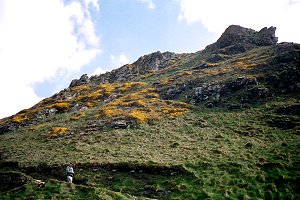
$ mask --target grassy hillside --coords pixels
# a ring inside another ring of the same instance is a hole
[[[167,61],[157,61],[153,55],[143,57],[131,65],[127,65],[112,73],[73,82],[72,86],[44,100],[32,107],[0,121],[0,199],[7,199],[299,199],[300,165],[300,120],[299,69],[300,45],[284,43],[275,45],[263,46],[236,53],[229,53],[228,47],[212,52],[213,47],[191,54],[168,55]],[[64,172],[66,165],[71,162],[75,164],[75,173],[74,184],[67,184]],[[146,60],[150,60],[149,65],[160,63],[163,68],[146,70]],[[125,81],[116,81],[125,74],[124,68],[132,75]],[[154,53],[160,59],[164,59],[164,54]],[[105,78],[111,81],[101,82]],[[46,183],[40,184],[37,179]]]

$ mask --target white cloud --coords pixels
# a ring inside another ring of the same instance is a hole
[[[85,0],[85,7],[87,7],[88,8],[91,3],[97,10],[98,12],[99,10],[99,5],[98,0]]]
[[[124,65],[129,63],[129,61],[125,54],[123,53],[122,52],[119,56],[111,55],[110,56],[111,61],[114,68],[116,68]]]
[[[184,20],[188,23],[192,23],[198,21],[200,21],[209,31],[217,33],[219,36],[230,24],[235,24],[254,29],[259,30],[264,27],[274,26],[277,27],[276,35],[279,37],[279,41],[297,42],[300,43],[300,26],[297,25],[297,20],[300,19],[300,1],[298,0],[244,0],[245,1],[237,0],[193,0],[179,0],[180,4],[181,12],[179,16],[179,20]]]
[[[147,4],[149,10],[150,9],[152,10],[155,9],[155,5],[152,0],[137,0],[137,1]]]
[[[106,71],[100,67],[97,67],[93,73],[92,72],[91,76],[103,74],[106,72],[108,71]]]
[[[63,77],[67,74],[78,72],[82,66],[86,65],[100,53],[99,44],[99,40],[95,32],[95,26],[91,18],[89,7],[91,5],[99,9],[98,1],[92,0],[86,0],[84,4],[80,4],[79,1],[73,1],[69,4],[65,4],[60,0],[28,0],[24,1],[14,0],[1,0],[0,14],[0,72],[1,76],[0,83],[1,96],[0,103],[0,118],[13,114],[20,110],[31,106],[41,99],[34,92],[31,86],[36,83],[51,79],[58,76]]]
[[[1,86],[1,101],[0,99],[1,105],[1,113],[0,118],[17,112],[27,107],[28,107],[32,106],[32,102],[39,102],[41,99],[34,93],[33,89],[29,86],[9,83],[10,85]]]

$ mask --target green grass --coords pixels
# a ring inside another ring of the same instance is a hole
[[[18,161],[21,166],[36,166],[42,163],[49,165],[65,165],[70,162],[76,163],[107,164],[116,165],[121,162],[129,166],[137,165],[148,168],[155,166],[180,166],[186,170],[183,174],[151,173],[132,171],[112,171],[112,169],[100,168],[95,171],[91,168],[75,169],[78,178],[89,180],[83,185],[76,185],[74,191],[66,192],[68,186],[64,182],[49,180],[44,190],[36,191],[30,183],[24,192],[17,195],[12,193],[5,194],[1,193],[1,198],[4,199],[25,197],[30,199],[30,195],[42,199],[47,199],[51,193],[55,198],[64,193],[66,198],[80,199],[85,196],[91,199],[106,195],[108,199],[124,199],[133,196],[166,199],[292,199],[300,199],[299,191],[300,145],[299,126],[289,129],[273,126],[268,122],[274,118],[287,116],[277,112],[278,107],[299,104],[298,96],[282,96],[265,103],[257,104],[250,108],[232,111],[223,108],[205,109],[199,109],[180,118],[169,120],[156,121],[151,125],[145,124],[135,128],[122,130],[107,129],[82,135],[78,132],[59,138],[51,139],[43,136],[43,132],[54,125],[54,123],[35,131],[30,131],[25,127],[8,134],[1,135],[1,152],[3,161]],[[87,117],[73,123],[69,123],[67,128],[74,130],[82,123],[92,119]],[[57,116],[56,126],[64,125],[67,113]],[[293,116],[295,120],[299,120],[299,116]]]
[[[0,193],[1,199],[5,200],[14,199],[18,200],[25,199],[54,199],[52,200],[61,199],[83,200],[86,199],[95,199],[112,200],[110,199],[122,200],[131,199],[120,193],[115,192],[111,191],[101,188],[97,188],[89,186],[69,184],[69,183],[59,181],[50,179],[46,181],[44,186],[40,188],[33,182],[26,184],[22,190],[16,193],[12,192]]]

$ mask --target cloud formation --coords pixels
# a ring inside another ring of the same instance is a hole
[[[219,36],[230,24],[235,24],[254,29],[259,30],[264,27],[268,27],[273,26],[277,27],[276,35],[277,35],[280,41],[295,42],[300,43],[300,26],[298,26],[297,21],[300,17],[300,0],[247,0],[243,1],[239,0],[195,0],[180,0],[180,7],[181,11],[179,16],[179,20],[183,20],[188,23],[192,23],[198,21],[202,23],[209,31],[217,33]]]
[[[121,67],[122,66],[129,63],[129,61],[125,54],[123,53],[122,52],[119,56],[111,55],[110,54],[110,59],[113,66],[113,68]]]
[[[148,8],[148,9],[152,10],[155,9],[155,5],[152,0],[137,0],[137,1],[147,4]]]
[[[100,42],[95,33],[95,26],[90,15],[90,9],[94,9],[99,10],[98,0],[86,0],[82,3],[74,0],[67,4],[60,0],[28,0],[24,1],[14,0],[2,0],[0,8],[0,73],[2,76],[0,80],[1,95],[0,104],[0,118],[11,115],[20,110],[31,106],[40,100],[32,88],[32,85],[58,76],[63,77],[68,73],[78,72],[83,66],[87,64],[101,52],[99,45]]]
[[[91,75],[91,76],[103,74],[106,72],[108,72],[100,67],[97,67]]]

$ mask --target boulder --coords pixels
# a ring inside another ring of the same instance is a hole
[[[50,116],[54,115],[59,111],[55,108],[52,108],[48,110],[47,115]]]
[[[193,89],[194,91],[192,98],[197,102],[205,101],[209,99],[215,101],[219,101],[221,96],[220,92],[223,86],[218,84],[202,84],[202,85]]]
[[[89,77],[88,78],[87,74],[83,74],[78,81],[78,79],[76,79],[72,80],[69,87],[73,87],[88,83],[90,82]]]
[[[13,131],[19,128],[20,126],[20,124],[18,124],[14,123],[10,121],[2,125],[0,125],[0,134],[3,134],[7,132]]]
[[[256,79],[251,79],[243,77],[238,77],[238,78],[232,81],[227,84],[226,83],[226,87],[230,89],[232,91],[236,91],[244,88],[248,86],[254,86],[258,84]]]
[[[144,72],[147,72],[151,70],[158,70],[164,68],[168,65],[170,64],[169,61],[178,57],[179,56],[175,53],[171,52],[166,52],[162,53],[159,51],[153,53],[146,55],[145,55],[139,58],[133,65],[137,66],[137,67],[142,73],[140,74],[144,74]]]
[[[258,87],[256,86],[249,89],[248,89],[243,93],[240,101],[242,102],[240,103],[250,103],[259,102],[263,100],[264,99],[269,96],[270,92],[268,88],[262,87]]]
[[[130,122],[125,120],[116,120],[118,121],[114,121],[112,124],[112,127],[116,129],[125,129],[130,127]]]
[[[198,65],[192,68],[194,70],[204,69],[209,67],[210,66],[206,63],[205,63]]]

